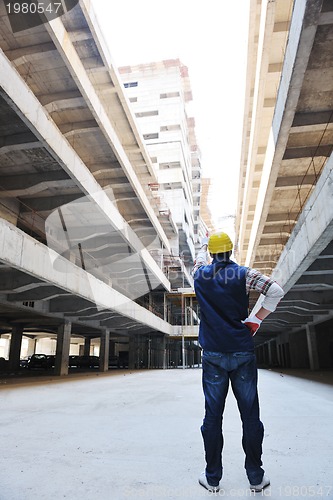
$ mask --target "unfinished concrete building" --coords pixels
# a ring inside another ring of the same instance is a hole
[[[316,369],[333,367],[333,273],[332,269],[333,243],[333,191],[332,187],[333,111],[333,3],[328,0],[278,0],[274,2],[251,1],[247,78],[237,219],[236,224],[238,255],[240,263],[254,267],[274,277],[287,293],[275,312],[263,324],[256,337],[258,359],[267,365]]]
[[[107,370],[110,357],[126,350],[129,354],[129,366],[163,367],[185,361],[185,346],[181,354],[173,344],[169,348],[169,339],[180,334],[181,320],[173,319],[183,311],[166,304],[166,293],[176,290],[189,278],[190,259],[186,265],[175,258],[170,242],[180,239],[181,229],[156,189],[158,181],[154,166],[137,124],[122,83],[101,34],[89,1],[80,0],[71,10],[49,22],[18,30],[13,29],[4,5],[0,6],[0,182],[1,188],[0,225],[0,335],[8,341],[8,354],[10,370],[18,367],[23,336],[28,341],[28,353],[34,352],[36,341],[40,336],[53,339],[56,356],[55,371],[59,375],[67,373],[70,348],[75,343],[83,355],[91,353],[92,344],[97,338],[100,369]],[[192,175],[192,163],[188,167],[190,180]]]

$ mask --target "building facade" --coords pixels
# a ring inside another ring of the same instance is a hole
[[[188,115],[188,104],[192,99],[188,68],[177,59],[121,68],[119,70],[127,94],[134,112],[147,149],[151,158],[158,183],[156,190],[165,204],[165,209],[169,210],[178,227],[178,235],[170,241],[174,255],[180,255],[187,264],[192,265],[195,257],[195,244],[198,239],[199,224],[200,217],[201,173],[200,152],[196,142],[194,118]]]

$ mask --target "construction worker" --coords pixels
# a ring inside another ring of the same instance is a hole
[[[230,259],[233,245],[229,236],[223,232],[218,232],[203,240],[192,272],[196,295],[200,308],[199,342],[203,350],[202,361],[203,374],[202,381],[205,400],[205,415],[201,429],[205,452],[206,468],[199,478],[199,483],[208,490],[215,492],[219,491],[223,471],[222,462],[223,435],[222,430],[223,413],[230,380],[233,392],[236,398],[242,422],[243,432],[242,444],[245,454],[245,467],[251,490],[259,492],[271,483],[263,470],[261,457],[264,428],[259,416],[259,405],[257,389],[257,370],[253,338],[259,328],[262,321],[274,310],[284,294],[282,288],[274,281],[254,269],[240,266]],[[248,316],[248,294],[251,289],[259,292],[265,296],[260,309],[254,314]],[[210,260],[208,251],[212,258],[212,264],[207,264]]]

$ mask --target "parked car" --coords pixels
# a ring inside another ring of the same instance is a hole
[[[79,358],[81,358],[77,355],[70,355],[69,358],[69,364],[68,362],[69,368],[77,368],[78,366]]]
[[[118,368],[119,366],[119,360],[118,356],[111,356],[109,357],[108,366],[110,368]]]
[[[118,366],[121,368],[128,368],[129,358],[129,352],[127,351],[119,351],[119,362]]]
[[[20,367],[23,368],[27,368],[29,367],[29,363],[31,358],[31,356],[27,356],[21,359],[20,360]]]
[[[54,367],[55,365],[55,355],[37,354],[33,354],[30,359],[28,364],[28,368],[31,369],[42,369],[46,370]]]
[[[88,356],[82,355],[84,356],[79,356],[77,360],[77,367],[80,368],[94,368],[99,367],[99,357],[95,356]]]
[[[4,357],[0,357],[0,372],[5,372],[7,370],[8,366],[8,359],[7,361]]]

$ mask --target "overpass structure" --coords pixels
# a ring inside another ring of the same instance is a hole
[[[170,238],[177,238],[178,229],[170,214],[161,204],[155,187],[157,182],[155,171],[123,90],[123,86],[101,34],[89,0],[80,0],[75,7],[64,15],[33,28],[13,33],[3,2],[0,6],[0,190],[0,334],[11,333],[10,364],[14,368],[18,365],[23,334],[33,339],[38,332],[57,334],[57,374],[66,374],[70,335],[85,337],[85,352],[89,353],[90,338],[101,337],[101,368],[107,369],[110,338],[151,335],[162,341],[161,356],[165,356],[165,339],[173,331],[163,312],[164,294],[184,282],[182,263],[170,255]],[[177,268],[177,272],[167,272],[168,262]],[[160,306],[156,312],[153,306],[154,300]]]
[[[248,60],[246,98],[244,120],[237,225],[239,259],[242,264],[249,265],[273,276],[287,293],[275,312],[263,324],[256,337],[259,358],[267,364],[297,367],[328,368],[333,366],[333,174],[333,50],[333,3],[328,0],[306,0],[263,2],[252,0]]]

